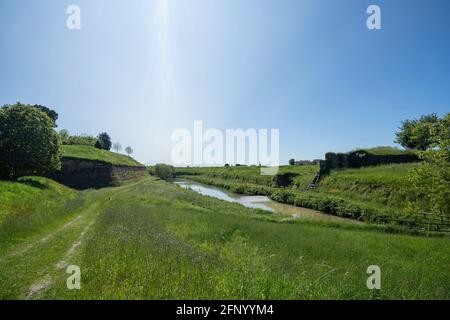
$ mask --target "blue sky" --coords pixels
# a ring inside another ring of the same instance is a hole
[[[135,150],[135,158],[147,162],[170,162],[171,132],[178,128],[192,129],[194,120],[201,120],[206,128],[280,128],[281,160],[322,158],[326,151],[345,151],[359,147],[394,145],[394,133],[402,120],[433,112],[442,115],[450,110],[450,0],[419,1],[407,0],[385,1],[375,0],[301,0],[262,1],[258,0],[128,0],[72,0],[68,1],[36,0],[29,1],[1,0],[0,8],[0,105],[17,102],[42,104],[54,108],[60,114],[59,129],[66,128],[72,133],[96,134],[106,131],[124,146],[131,145]],[[366,26],[366,9],[371,4],[380,5],[382,15],[382,30],[368,30]],[[81,30],[69,31],[66,27],[66,9],[71,3],[81,7]]]

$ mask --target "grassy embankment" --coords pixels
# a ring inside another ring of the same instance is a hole
[[[85,159],[101,161],[113,164],[113,165],[134,166],[143,166],[141,164],[131,157],[125,155],[104,150],[93,147],[80,145],[63,145],[61,148],[61,153],[63,157],[68,157]]]
[[[78,208],[82,206],[84,201],[77,192],[48,179],[39,177],[23,177],[16,182],[0,181],[0,255],[6,249],[36,232],[48,227],[52,227],[54,222],[65,218]]]
[[[280,202],[313,209],[336,215],[370,222],[385,223],[432,231],[441,231],[450,229],[448,225],[444,226],[441,222],[419,213],[412,214],[406,210],[408,202],[419,202],[423,199],[412,189],[408,177],[409,171],[418,165],[417,163],[382,165],[357,169],[344,169],[334,170],[322,179],[317,190],[308,190],[308,185],[319,168],[315,166],[284,166],[280,167],[280,173],[290,172],[299,174],[293,181],[292,187],[280,188],[274,187],[270,176],[261,176],[257,166],[246,167],[188,168],[177,168],[177,174],[181,177],[224,188],[232,192],[244,194],[267,195],[273,199]],[[434,224],[422,224],[427,221]],[[440,223],[439,227],[433,223]]]
[[[53,199],[59,189],[67,199],[80,198],[79,206],[73,207],[67,200],[56,203],[47,211],[48,223],[35,228],[34,233],[22,233],[21,241],[12,243],[0,255],[0,298],[121,299],[213,298],[252,299],[280,298],[323,299],[369,299],[373,298],[412,299],[450,299],[450,238],[429,238],[388,234],[372,231],[365,225],[341,225],[289,219],[282,215],[275,215],[210,198],[153,178],[148,178],[136,183],[120,187],[78,192],[72,191],[41,178],[28,179],[53,186],[48,189],[18,183],[0,182],[0,199],[4,198],[5,190],[27,188],[22,197],[24,202],[32,204],[24,211],[32,212],[17,223],[26,223],[45,199]],[[367,267],[374,264],[380,266],[382,274],[381,291],[371,291],[366,288]],[[69,263],[81,267],[81,290],[67,290],[66,285],[67,275],[65,268]],[[2,207],[7,216],[16,201],[10,201]],[[15,230],[1,241],[9,242],[9,237],[17,238]]]

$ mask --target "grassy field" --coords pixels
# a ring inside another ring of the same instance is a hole
[[[61,185],[49,179],[37,177],[24,177],[15,182],[0,181],[0,254],[11,245],[20,242],[23,238],[33,234],[35,232],[52,225],[52,222],[66,216],[68,211],[70,212],[83,205],[83,201],[77,192]]]
[[[335,169],[322,178],[316,190],[309,190],[308,186],[314,175],[318,170],[318,166],[313,165],[299,166],[284,166],[279,169],[281,174],[290,172],[299,174],[294,178],[291,186],[283,188],[274,188],[271,176],[260,176],[259,167],[195,168],[180,168],[176,170],[178,176],[223,188],[236,193],[252,195],[267,195],[279,202],[309,208],[344,217],[352,218],[364,221],[396,225],[403,229],[425,230],[432,231],[450,231],[450,221],[438,221],[434,217],[417,212],[411,212],[407,210],[409,202],[420,202],[424,199],[412,189],[408,176],[410,171],[419,165],[418,163],[406,163],[374,166],[356,169]],[[378,152],[388,152],[386,150],[377,148]],[[395,152],[396,148],[390,151]]]
[[[23,234],[20,241],[3,239],[8,248],[0,253],[0,298],[47,299],[177,299],[181,298],[280,299],[433,299],[450,299],[450,237],[430,238],[388,234],[373,230],[370,226],[304,221],[253,209],[207,197],[166,182],[151,178],[121,187],[75,192],[41,178],[28,178],[28,182],[39,181],[37,185],[0,182],[0,198],[4,198],[5,190],[16,188],[34,188],[26,191],[36,197],[51,198],[51,188],[59,189],[68,201],[55,202],[47,213],[52,217],[51,221]],[[371,291],[366,288],[367,267],[374,264],[380,266],[382,274],[381,290]],[[66,285],[67,275],[65,269],[70,263],[81,267],[81,290],[67,290]],[[1,203],[6,211],[13,205],[13,201]],[[40,184],[49,185],[49,189],[40,188]],[[72,199],[78,199],[78,205],[71,204]],[[39,212],[30,205],[30,212]],[[27,224],[27,217],[21,223]],[[8,235],[14,237],[14,231]]]
[[[175,168],[178,175],[194,176],[199,175],[210,178],[216,179],[231,180],[236,182],[262,185],[267,186],[271,186],[273,183],[273,177],[268,175],[261,175],[261,168],[257,166],[239,166],[235,167],[219,167]],[[305,188],[310,183],[314,176],[319,170],[319,165],[308,165],[304,166],[280,166],[278,174],[291,173],[299,175],[294,178],[294,183],[301,188]]]
[[[343,196],[377,204],[384,205],[401,209],[405,206],[406,201],[420,201],[420,198],[410,186],[411,182],[408,179],[409,172],[420,164],[417,163],[409,163],[405,164],[397,164],[383,165],[358,169],[332,170],[328,176],[324,177],[320,184],[319,191],[337,195]]]
[[[94,147],[79,145],[63,145],[61,148],[61,152],[63,157],[69,157],[86,159],[93,160],[97,160],[102,161],[116,165],[133,166],[143,166],[139,162],[128,156],[121,154],[99,149]]]

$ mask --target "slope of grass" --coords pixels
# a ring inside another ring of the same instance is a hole
[[[300,175],[295,177],[292,186],[284,188],[273,188],[271,176],[260,176],[258,167],[214,168],[199,168],[177,169],[177,171],[182,177],[223,188],[233,192],[251,195],[267,195],[276,201],[317,210],[344,217],[348,217],[376,223],[388,223],[408,228],[432,231],[445,231],[449,229],[448,222],[438,220],[434,217],[417,212],[411,212],[407,210],[409,202],[420,202],[424,200],[412,189],[408,178],[409,172],[420,164],[414,163],[372,166],[356,169],[337,169],[321,179],[317,190],[309,190],[308,185],[316,172],[317,166],[281,167],[279,172],[296,172]]]
[[[23,238],[42,228],[56,220],[62,218],[71,213],[78,207],[82,205],[82,201],[79,197],[77,192],[48,179],[41,177],[22,177],[16,182],[0,181],[0,252],[8,246],[17,242]]]
[[[449,238],[425,238],[385,234],[368,231],[363,228],[347,229],[295,221],[260,213],[260,211],[206,197],[161,181],[148,180],[116,196],[108,207],[100,213],[79,253],[71,262],[81,267],[83,273],[82,290],[70,291],[65,288],[66,273],[61,272],[53,287],[43,294],[42,298],[95,299],[269,299],[369,299],[376,298],[409,299],[450,298]],[[374,264],[380,266],[382,273],[382,290],[374,292],[366,288],[367,267]]]
[[[267,186],[271,186],[273,183],[272,178],[274,177],[267,175],[261,175],[261,168],[257,166],[238,166],[236,167],[207,167],[185,168],[176,168],[176,174],[189,176],[194,175],[200,175],[212,178],[231,180],[238,182],[257,184]],[[314,176],[319,170],[319,165],[306,165],[304,166],[280,166],[278,173],[280,174],[289,173],[294,173],[299,175],[294,178],[294,183],[300,187],[305,187],[310,183]]]
[[[61,152],[63,157],[69,157],[101,161],[113,164],[113,165],[136,166],[143,166],[139,162],[128,156],[121,154],[99,149],[94,147],[78,145],[63,145],[61,148]]]
[[[332,170],[329,175],[324,177],[320,182],[319,191],[325,193],[338,195],[401,209],[405,207],[407,201],[421,201],[412,188],[408,176],[410,171],[419,165],[416,163],[409,163],[405,164],[398,164],[382,165],[357,169]]]
[[[30,241],[28,236],[0,256],[0,298],[63,299],[332,299],[450,299],[450,237],[430,238],[388,234],[373,230],[366,226],[296,220],[199,195],[195,192],[152,178],[148,178],[137,183],[119,187],[77,193],[84,203],[77,210],[78,219],[64,229],[57,223],[54,228],[41,227],[41,239]],[[81,270],[81,290],[67,290],[67,269],[58,267],[62,261],[66,265],[78,265]],[[381,290],[373,291],[366,288],[367,268],[370,264],[380,266],[382,274]],[[36,211],[39,201],[34,201],[30,209]],[[30,296],[30,288],[39,288]]]

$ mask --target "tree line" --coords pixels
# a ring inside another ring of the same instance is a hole
[[[70,135],[69,131],[64,129],[56,132],[58,116],[57,112],[45,106],[39,105],[23,104],[19,102],[13,105],[5,105],[0,108],[0,179],[14,179],[23,175],[44,173],[58,171],[61,167],[61,145],[84,145],[110,151],[113,145],[109,133],[103,132],[94,137],[86,134],[76,135]],[[118,153],[121,149],[121,143],[115,143],[114,148]],[[129,156],[133,153],[133,149],[128,146],[125,150]]]

